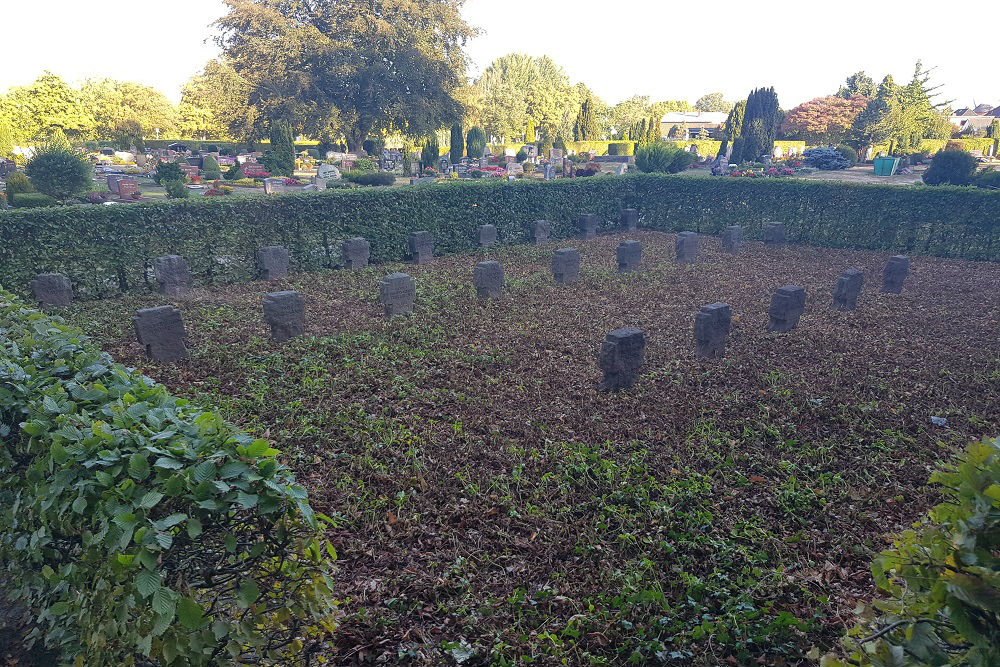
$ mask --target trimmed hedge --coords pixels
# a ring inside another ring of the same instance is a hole
[[[405,257],[408,234],[418,229],[433,232],[439,253],[475,250],[479,224],[496,224],[503,242],[527,243],[529,221],[546,218],[554,223],[554,239],[575,234],[574,216],[588,210],[600,215],[605,229],[616,225],[623,208],[638,208],[645,227],[669,231],[692,230],[715,234],[728,225],[743,225],[749,238],[758,238],[764,221],[784,221],[792,241],[832,247],[860,248],[995,261],[1000,260],[1000,193],[972,188],[843,184],[789,179],[694,178],[654,174],[637,174],[618,177],[505,182],[495,179],[441,183],[417,187],[367,188],[246,198],[207,198],[107,207],[69,207],[0,212],[0,282],[23,293],[37,272],[62,272],[70,277],[78,294],[104,296],[146,285],[149,261],[162,254],[185,255],[198,282],[205,284],[250,280],[255,274],[257,247],[282,244],[291,250],[294,270],[309,271],[338,267],[340,241],[358,235],[371,240],[373,261],[395,261]]]
[[[0,578],[6,595],[32,611],[38,639],[61,654],[67,665],[151,665],[299,664],[333,628],[335,606],[332,599],[331,562],[336,552],[323,540],[305,492],[265,440],[256,440],[225,423],[217,413],[201,410],[136,372],[119,365],[72,327],[18,303],[9,293],[0,291]]]

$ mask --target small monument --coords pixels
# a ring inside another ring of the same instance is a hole
[[[633,208],[628,208],[623,210],[621,219],[624,230],[629,232],[636,231],[638,223],[638,210]]]
[[[842,274],[835,285],[833,300],[833,310],[846,311],[853,310],[857,307],[857,303],[863,284],[864,275],[862,271],[855,269],[849,269]]]
[[[641,262],[641,242],[634,240],[623,240],[617,247],[616,252],[617,264],[619,273],[633,272],[638,270]]]
[[[480,247],[488,247],[496,244],[498,236],[497,226],[490,224],[484,224],[479,227],[479,241]]]
[[[534,245],[538,246],[547,244],[551,235],[552,227],[550,221],[540,220],[536,220],[532,225],[531,234]]]
[[[280,246],[269,246],[258,249],[257,260],[261,277],[265,280],[277,280],[287,278],[289,270],[290,254],[287,248]]]
[[[412,277],[404,273],[395,273],[387,276],[382,280],[380,291],[380,299],[383,304],[385,314],[388,318],[397,315],[407,314],[413,312],[416,294],[415,283]]]
[[[34,299],[40,308],[69,306],[72,301],[73,293],[71,281],[65,275],[57,273],[40,274],[30,282],[30,287]]]
[[[728,304],[722,303],[715,303],[701,307],[695,318],[694,335],[696,350],[696,356],[700,358],[720,358],[724,356],[726,343],[731,329],[731,310]]]
[[[502,288],[504,279],[502,267],[497,261],[484,261],[476,264],[473,276],[473,282],[479,299],[499,298]]]
[[[305,312],[304,300],[297,291],[281,291],[268,294],[263,301],[264,320],[270,325],[272,340],[280,343],[304,334]]]
[[[168,255],[155,258],[152,263],[154,277],[158,285],[159,293],[166,296],[179,296],[188,292],[190,280],[190,271],[187,261],[180,255]]]
[[[408,240],[409,258],[415,264],[424,264],[430,261],[433,257],[433,252],[434,242],[433,235],[428,231],[417,231],[411,233]]]
[[[786,244],[786,231],[784,223],[774,222],[769,222],[764,224],[762,239],[766,246],[779,246]]]
[[[769,320],[768,331],[784,333],[796,328],[805,307],[806,293],[804,288],[799,286],[785,286],[780,288],[773,294],[769,310]]]
[[[698,233],[688,231],[686,232],[680,232],[677,236],[675,244],[677,262],[681,263],[692,264],[696,262],[698,249],[699,237]]]
[[[579,279],[580,267],[580,256],[578,250],[574,248],[560,248],[553,253],[552,266],[553,277],[555,283],[560,285],[574,283]]]
[[[156,361],[168,363],[187,357],[186,347],[184,343],[185,329],[180,311],[172,306],[161,306],[137,310],[132,319],[138,342],[145,347],[146,356]]]
[[[882,293],[901,294],[904,282],[908,275],[910,260],[908,256],[902,255],[898,255],[890,258],[885,267],[883,275],[883,284]]]
[[[721,248],[722,252],[730,254],[738,254],[741,246],[744,231],[742,226],[728,226],[723,231],[721,239]]]
[[[369,267],[371,245],[369,241],[361,237],[354,237],[345,240],[342,245],[342,254],[344,263],[347,268],[351,270],[357,270]]]
[[[629,388],[636,383],[644,359],[645,341],[643,332],[637,328],[628,327],[614,330],[608,334],[602,345],[599,357],[599,367],[605,373],[600,387],[600,391],[617,391]]]
[[[586,213],[578,215],[578,226],[580,233],[582,239],[587,240],[595,238],[598,224],[598,216],[594,214]]]

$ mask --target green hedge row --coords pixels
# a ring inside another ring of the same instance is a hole
[[[371,240],[373,262],[403,259],[410,231],[427,230],[434,233],[437,253],[468,251],[477,247],[477,227],[488,222],[497,226],[502,243],[527,243],[529,222],[538,219],[552,220],[556,239],[575,234],[574,218],[583,211],[599,214],[604,230],[617,226],[623,208],[638,208],[643,226],[666,231],[693,230],[716,235],[727,225],[744,225],[748,238],[758,238],[764,221],[785,221],[791,241],[816,245],[904,252],[993,261],[1000,260],[1000,193],[970,188],[863,185],[784,179],[697,178],[651,174],[550,181],[463,181],[424,186],[341,190],[247,198],[210,198],[121,206],[48,208],[0,213],[0,283],[24,293],[30,280],[39,272],[62,272],[71,278],[78,293],[96,297],[144,286],[150,259],[166,253],[186,256],[198,281],[207,284],[249,280],[254,275],[256,250],[263,245],[283,245],[291,249],[295,271],[312,271],[339,266],[340,241],[356,235]]]
[[[75,329],[18,303],[10,293],[0,291],[0,590],[32,612],[38,640],[59,653],[66,665],[150,665],[297,664],[333,627],[331,561],[336,552],[322,538],[305,493],[265,440],[255,440],[225,423],[217,413],[201,410],[136,372],[117,364]]]

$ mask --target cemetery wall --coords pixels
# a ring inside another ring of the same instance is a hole
[[[583,211],[598,215],[600,232],[618,228],[623,208],[638,208],[641,228],[718,234],[729,225],[743,225],[748,239],[760,239],[766,221],[785,222],[789,242],[1000,262],[1000,192],[954,187],[906,187],[763,179],[691,178],[651,174],[549,181],[471,181],[422,186],[329,191],[248,198],[215,198],[122,206],[64,207],[0,212],[0,284],[25,295],[30,281],[39,273],[63,273],[71,278],[78,295],[94,298],[154,284],[149,263],[159,255],[182,255],[190,263],[193,285],[246,281],[257,276],[257,252],[263,246],[283,246],[291,250],[291,271],[311,271],[340,266],[343,240],[360,236],[370,241],[372,263],[405,259],[411,231],[431,231],[437,254],[474,250],[479,244],[479,226],[496,225],[499,243],[529,243],[531,221],[550,220],[553,240],[576,234],[575,218]]]

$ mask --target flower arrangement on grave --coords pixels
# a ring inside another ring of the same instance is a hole
[[[243,164],[242,171],[245,177],[252,178],[265,178],[270,176],[270,173],[263,165],[254,163]]]
[[[432,167],[425,167],[422,173],[426,176],[437,176],[438,173],[437,170]]]
[[[231,194],[233,190],[231,186],[223,186],[219,180],[215,180],[212,187],[205,192],[203,196],[225,196]]]
[[[297,178],[291,177],[284,177],[284,184],[287,186],[300,186],[301,182]]]

